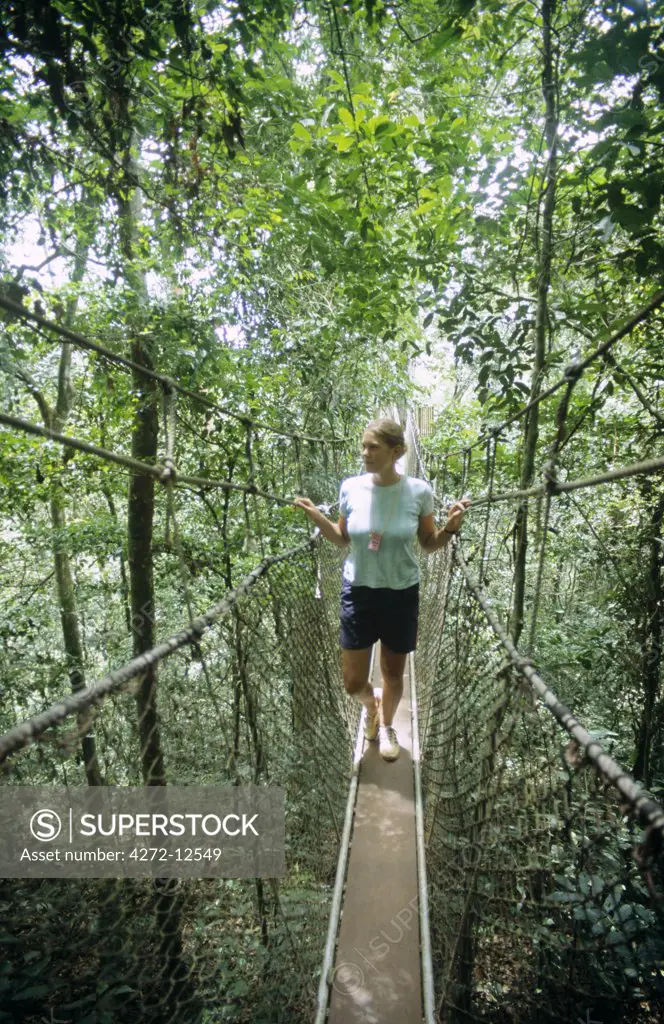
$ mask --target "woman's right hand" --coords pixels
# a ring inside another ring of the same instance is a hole
[[[336,524],[330,521],[323,512],[309,498],[298,496],[293,501],[294,506],[302,509],[318,528],[323,537],[338,547],[345,548],[350,544],[350,540],[341,528],[340,524]]]
[[[312,521],[316,522],[318,518],[321,514],[320,511],[310,499],[306,497],[297,496],[293,501],[293,505],[302,509]]]

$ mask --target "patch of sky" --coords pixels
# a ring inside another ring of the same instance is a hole
[[[30,268],[30,275],[44,287],[54,288],[66,283],[69,278],[67,259],[59,256],[48,262],[45,266],[41,266],[52,253],[48,251],[42,239],[41,229],[37,216],[30,215],[22,220],[20,231],[15,239],[5,244],[4,251],[9,263],[17,268],[22,267]]]
[[[147,139],[142,142],[140,157],[142,163],[148,164],[163,160],[168,151],[168,147],[164,144],[154,139]]]
[[[234,349],[242,349],[248,347],[248,341],[246,333],[241,325],[237,324],[222,324],[215,327],[215,334],[218,340],[225,346]]]
[[[228,28],[232,22],[232,15],[227,6],[220,4],[211,12],[202,15],[201,19],[201,23],[207,34],[212,34],[222,32]]]

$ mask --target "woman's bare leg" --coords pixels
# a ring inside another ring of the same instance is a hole
[[[343,679],[346,692],[360,701],[367,709],[369,715],[375,713],[377,702],[374,696],[372,687],[369,682],[369,675],[371,656],[371,647],[357,650],[342,649]]]
[[[384,726],[391,726],[399,703],[403,694],[403,680],[406,661],[408,655],[393,652],[381,642],[380,668],[383,682],[382,701],[382,718]]]

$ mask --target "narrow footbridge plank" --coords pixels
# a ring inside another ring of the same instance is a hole
[[[409,691],[409,679],[406,675],[404,695],[394,723],[402,750],[399,759],[391,764],[381,760],[376,743],[366,744],[360,768],[359,784],[329,1013],[329,1024],[419,1024],[423,1015],[422,1009],[414,789]],[[381,686],[377,649],[373,681],[374,689]]]

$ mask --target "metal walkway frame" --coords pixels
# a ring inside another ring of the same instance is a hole
[[[346,1024],[350,1022],[416,1024],[436,1023],[427,888],[419,738],[419,727],[413,654],[408,657],[404,694],[395,722],[402,747],[401,758],[394,764],[383,763],[374,744],[365,744],[362,720],[358,728],[322,971],[319,986],[315,1024]],[[401,908],[389,923],[399,932],[397,939],[385,933],[385,911],[382,896],[387,890]],[[371,843],[382,835],[397,857],[371,860]],[[376,644],[372,653],[370,677],[375,690],[381,688]],[[356,936],[373,933],[377,933],[363,954]],[[386,956],[385,946],[392,955],[389,974],[375,966]],[[359,899],[370,884],[373,890],[375,881],[376,896]],[[410,928],[410,922],[417,913],[418,929]],[[415,894],[404,901],[403,892]],[[416,973],[412,967],[415,957],[418,965]],[[349,906],[345,906],[345,898],[350,894]],[[381,797],[375,814],[376,797]],[[411,758],[412,774],[407,770]]]

